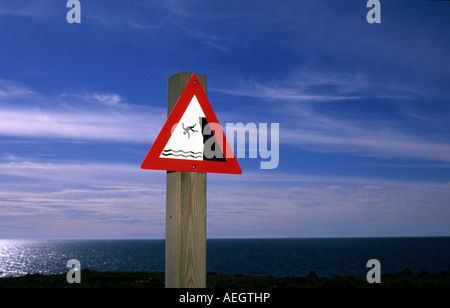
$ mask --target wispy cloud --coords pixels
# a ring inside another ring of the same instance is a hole
[[[408,128],[397,121],[389,121],[376,116],[367,118],[351,119],[334,116],[298,106],[292,106],[284,110],[284,114],[290,113],[289,120],[294,118],[298,121],[286,122],[281,134],[280,142],[296,147],[321,152],[329,152],[347,153],[358,156],[368,156],[386,158],[398,157],[403,158],[434,160],[450,162],[450,145],[444,134],[441,138],[436,138],[432,131],[426,135],[427,124],[420,126],[420,130]],[[442,123],[441,128],[445,127],[446,123]]]
[[[91,93],[87,92],[70,94],[65,93],[51,97],[45,96],[23,86],[17,86],[10,82],[0,88],[0,114],[2,118],[0,125],[0,135],[30,138],[64,138],[78,140],[124,141],[135,143],[148,143],[155,136],[162,126],[166,117],[163,109],[135,105],[127,103],[118,93]]]
[[[448,203],[450,188],[449,183],[428,182],[415,182],[396,180],[273,172],[268,176],[263,176],[258,172],[249,172],[240,176],[208,175],[208,237],[269,237],[289,235],[293,237],[326,236],[355,236],[354,229],[359,230],[358,236],[428,235],[448,234],[450,214]],[[0,234],[3,227],[7,226],[9,234],[14,233],[18,236],[29,234],[28,226],[32,226],[36,237],[54,235],[57,229],[59,236],[113,236],[123,230],[129,233],[160,237],[164,237],[165,211],[165,172],[145,171],[134,165],[113,163],[57,162],[48,163],[16,159],[12,161],[5,160],[0,163],[0,173],[4,179],[21,177],[33,181],[22,181],[22,185],[2,184],[0,191]],[[411,234],[411,228],[417,230],[417,234]]]
[[[44,162],[16,159],[12,161],[6,160],[0,163],[0,173],[3,179],[0,191],[0,233],[18,236],[30,236],[28,228],[32,225],[34,236],[55,236],[56,229],[59,236],[114,236],[118,234],[145,234],[159,238],[164,232],[165,213],[164,208],[165,188],[164,173],[154,174],[141,170],[138,165],[74,162]],[[21,185],[8,185],[12,178],[16,184],[19,180]],[[3,230],[4,225],[9,226]]]
[[[44,1],[39,1],[25,0],[21,1],[1,0],[0,3],[0,15],[5,15],[26,17],[31,18],[41,18],[50,16],[55,15],[55,7],[58,7],[58,3],[61,3],[61,1],[50,0]],[[65,7],[65,2],[63,3],[64,7]]]
[[[210,34],[204,31],[190,29],[190,28],[183,29],[188,33],[189,37],[190,37],[199,42],[215,49],[222,51],[227,52],[230,50],[228,46],[230,41],[230,39],[226,40],[224,37],[220,37],[216,35]]]
[[[294,70],[281,79],[275,79],[262,81],[248,80],[242,79],[233,86],[226,88],[210,88],[209,90],[231,95],[258,98],[278,102],[282,101],[302,103],[344,101],[370,99],[416,99],[418,95],[422,94],[415,87],[391,82],[386,84],[374,81],[368,76],[362,73],[337,73],[311,69],[302,68]]]
[[[257,174],[247,174],[235,179],[219,175],[210,180],[209,189],[214,191],[209,198],[209,234],[222,234],[226,231],[223,226],[230,228],[229,237],[235,237],[242,233],[256,237],[273,236],[288,234],[292,236],[326,236],[332,234],[337,237],[346,236],[355,236],[354,230],[359,230],[359,236],[405,235],[415,223],[417,227],[417,235],[422,234],[430,235],[450,232],[446,222],[450,217],[450,211],[446,201],[449,197],[449,183],[414,182],[352,177],[274,173],[264,178]],[[235,203],[239,199],[239,206]]]
[[[135,110],[125,113],[118,114],[114,112],[86,111],[45,111],[37,110],[29,111],[22,109],[11,109],[1,108],[0,113],[4,118],[0,124],[0,135],[30,138],[49,138],[83,140],[120,141],[143,143],[147,143],[153,139],[164,122],[162,115],[155,115],[149,112],[145,113]]]
[[[168,0],[164,2],[165,7],[171,12],[176,15],[180,17],[190,17],[191,15],[191,10],[187,7],[193,5],[190,3],[188,3],[184,1],[174,0]]]
[[[267,106],[266,115],[260,120],[280,123],[280,142],[290,146],[325,153],[346,153],[357,156],[367,156],[389,158],[393,157],[450,161],[450,145],[447,132],[448,124],[443,115],[444,110],[438,104],[434,112],[430,101],[426,101],[429,116],[416,117],[417,111],[412,112],[413,106],[408,107],[411,101],[415,102],[414,108],[423,103],[416,100],[417,93],[414,89],[404,86],[399,89],[393,85],[386,86],[383,91],[376,91],[381,85],[372,85],[363,74],[350,75],[328,74],[316,72],[307,76],[303,73],[294,73],[284,80],[261,82],[240,82],[235,88],[210,90],[230,95],[255,98],[273,103]],[[391,114],[397,108],[398,117],[388,118],[378,111],[379,106],[389,106]],[[350,103],[354,107],[356,103],[361,106],[357,111],[346,106]],[[438,137],[435,133],[437,126],[441,132]],[[406,102],[397,107],[399,99]],[[325,107],[332,105],[330,109]]]
[[[3,79],[0,79],[0,99],[4,100],[8,100],[16,98],[25,97],[30,97],[38,94],[33,90],[25,86],[18,83]]]
[[[306,102],[317,101],[333,101],[355,99],[360,98],[356,96],[341,96],[333,94],[315,94],[307,91],[301,88],[287,87],[283,87],[276,85],[270,86],[264,85],[258,82],[244,83],[234,89],[225,89],[213,88],[209,90],[232,95],[250,97],[258,98],[275,101],[302,101]]]

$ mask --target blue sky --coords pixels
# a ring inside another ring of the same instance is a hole
[[[220,123],[280,123],[279,165],[276,169],[260,170],[261,158],[239,158],[243,175],[208,174],[207,236],[211,238],[284,237],[423,236],[450,236],[450,60],[450,5],[444,1],[381,1],[381,24],[368,24],[366,1],[353,0],[337,1],[123,1],[81,0],[81,24],[69,24],[66,20],[67,9],[65,0],[0,0],[0,238],[165,238],[165,171],[140,170],[140,165],[166,118],[167,78],[180,71],[207,75],[209,99]]]

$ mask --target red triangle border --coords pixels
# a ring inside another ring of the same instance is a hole
[[[172,129],[181,119],[195,94],[208,123],[219,123],[215,114],[197,76],[194,73],[166,121],[160,132],[151,147],[147,155],[141,165],[142,169],[162,170],[173,171],[214,173],[237,174],[242,174],[242,171],[236,158],[232,150],[220,125],[215,126],[214,136],[219,140],[223,140],[222,144],[219,145],[225,157],[226,161],[191,160],[187,159],[161,158],[160,156],[171,136]],[[222,134],[222,139],[216,137]]]

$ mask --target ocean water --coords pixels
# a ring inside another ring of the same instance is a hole
[[[423,271],[431,273],[438,273],[443,270],[450,271],[450,237],[431,237],[427,238],[341,238],[319,239],[207,239],[207,271],[227,275],[239,274],[261,276],[271,275],[276,277],[291,276],[305,276],[313,270],[319,277],[330,277],[335,275],[364,277],[370,269],[365,266],[369,259],[378,259],[381,264],[381,273],[397,273],[407,268],[416,273]],[[101,271],[164,271],[164,240],[0,240],[0,277],[19,276],[29,274],[59,274],[68,272],[67,261],[71,259],[80,260],[82,270],[86,268]]]

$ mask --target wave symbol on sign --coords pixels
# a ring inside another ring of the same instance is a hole
[[[162,155],[167,156],[171,156],[180,157],[178,156],[186,157],[199,158],[203,158],[203,153],[201,152],[185,151],[179,150],[175,150],[169,149],[167,150],[162,150],[164,151],[160,154]]]

